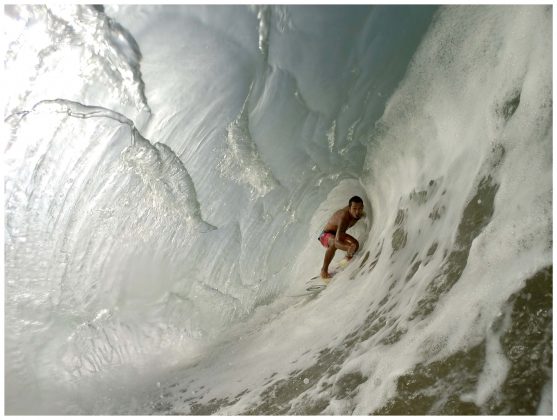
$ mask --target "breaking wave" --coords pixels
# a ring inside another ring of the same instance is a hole
[[[5,123],[5,368],[6,414],[552,414],[552,11],[551,6],[105,6],[34,6],[5,6],[7,41]],[[353,262],[318,295],[300,296],[306,281],[318,273],[325,252],[316,239],[328,216],[355,194],[363,197],[367,216],[350,231],[362,244]]]

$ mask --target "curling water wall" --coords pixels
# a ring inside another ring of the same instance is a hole
[[[552,409],[552,9],[546,6],[447,6],[5,6],[4,19],[7,37],[5,123],[5,351],[6,413],[11,414],[550,414]],[[367,216],[350,231],[362,244],[353,262],[318,296],[300,296],[306,281],[318,273],[325,252],[316,239],[329,214],[357,194],[364,198]]]

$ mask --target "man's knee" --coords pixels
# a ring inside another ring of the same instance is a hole
[[[358,240],[353,237],[349,237],[349,241],[350,245],[356,248],[357,249],[359,248],[359,244]]]

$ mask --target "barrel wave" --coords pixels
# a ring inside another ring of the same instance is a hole
[[[552,414],[552,6],[56,6],[24,5],[4,7],[6,31],[4,132],[5,202],[5,398],[7,414],[320,414],[324,415],[415,414]],[[319,295],[301,296],[306,281],[319,273],[325,251],[316,239],[330,214],[356,195],[363,197],[366,216],[349,231],[361,244],[353,260]]]

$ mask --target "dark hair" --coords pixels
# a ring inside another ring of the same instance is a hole
[[[349,205],[350,207],[353,202],[355,203],[359,203],[363,204],[363,199],[358,196],[353,196],[349,201]]]

